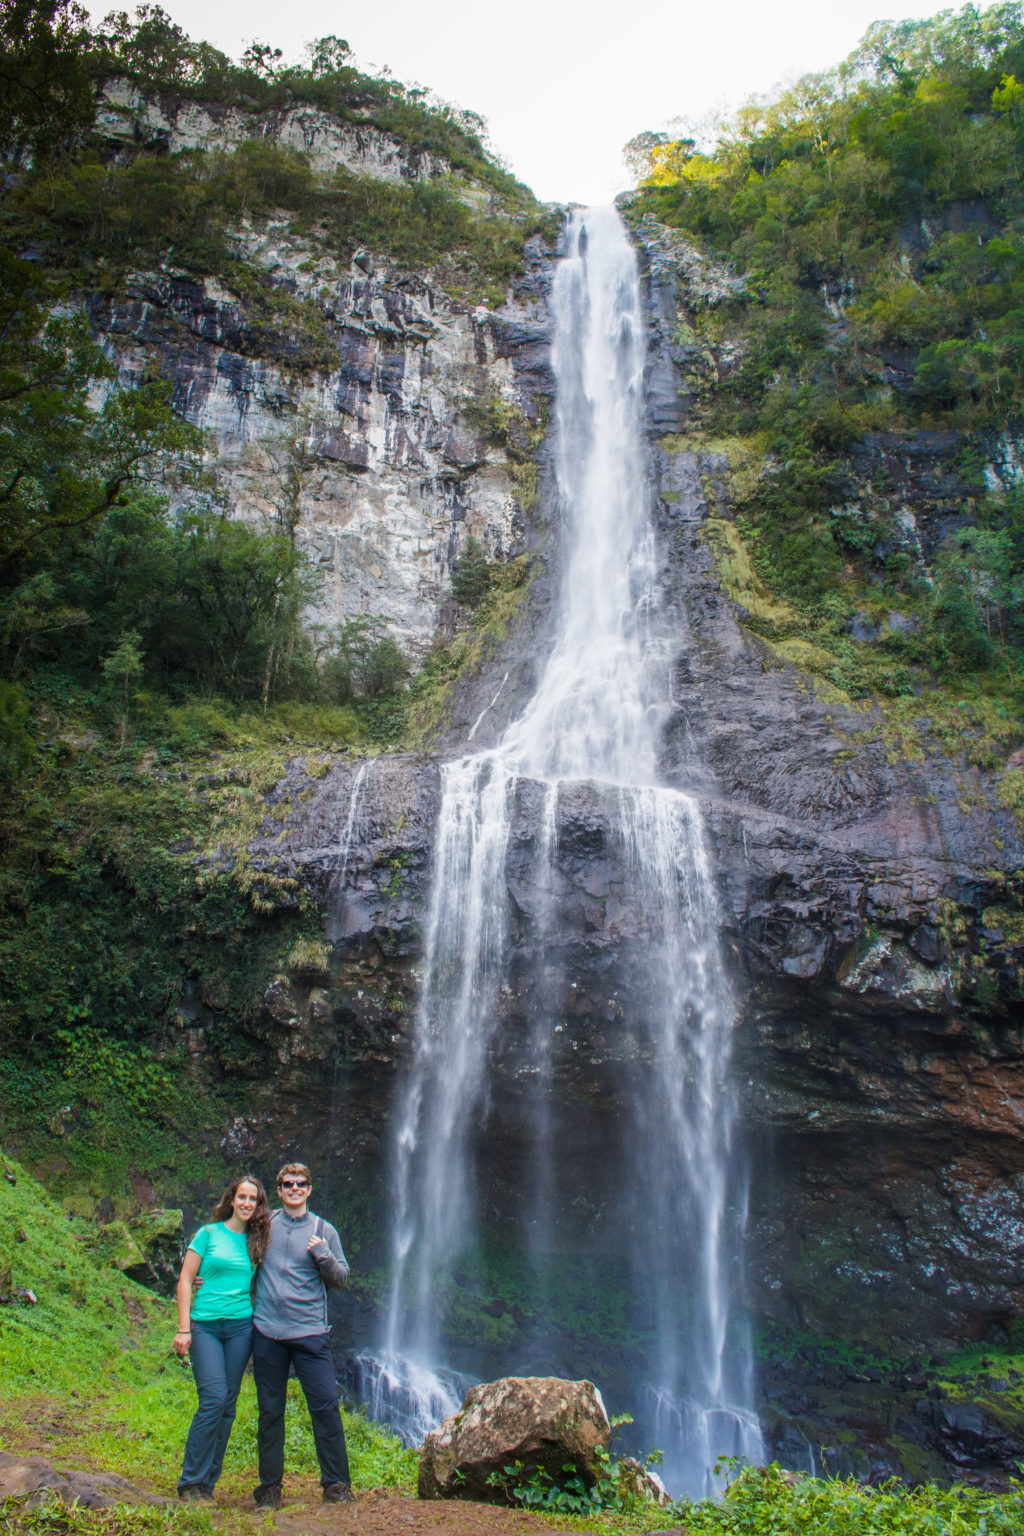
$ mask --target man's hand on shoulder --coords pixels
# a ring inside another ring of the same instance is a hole
[[[307,1249],[325,1286],[330,1289],[337,1289],[344,1286],[349,1276],[349,1267],[340,1248],[340,1241],[334,1232],[334,1241],[339,1245],[336,1253],[327,1237],[312,1236],[307,1243]]]

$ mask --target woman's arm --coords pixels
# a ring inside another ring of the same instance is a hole
[[[201,1262],[201,1254],[190,1248],[186,1253],[179,1276],[176,1293],[179,1327],[174,1340],[175,1351],[183,1357],[187,1352],[191,1335],[190,1326],[190,1311],[193,1283],[198,1273]]]

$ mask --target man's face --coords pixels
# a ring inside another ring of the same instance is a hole
[[[282,1176],[278,1183],[278,1192],[283,1206],[286,1212],[299,1213],[305,1205],[309,1197],[311,1186],[304,1176],[296,1173],[287,1173]]]

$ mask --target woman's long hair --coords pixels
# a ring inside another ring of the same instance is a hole
[[[243,1174],[236,1178],[225,1190],[212,1212],[212,1220],[225,1221],[233,1214],[235,1193],[243,1182],[251,1183],[257,1191],[256,1207],[253,1214],[246,1226],[246,1241],[251,1262],[255,1265],[260,1264],[266,1252],[270,1237],[270,1212],[264,1188],[260,1180],[249,1174]]]

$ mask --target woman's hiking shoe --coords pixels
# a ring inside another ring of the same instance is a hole
[[[196,1484],[194,1485],[186,1485],[178,1489],[178,1498],[183,1501],[212,1503],[214,1499],[213,1491],[205,1485]]]
[[[349,1485],[342,1482],[323,1485],[323,1503],[340,1503],[354,1501],[354,1496]]]
[[[252,1491],[257,1510],[276,1510],[280,1508],[282,1503],[282,1487],[280,1483],[259,1486]]]

